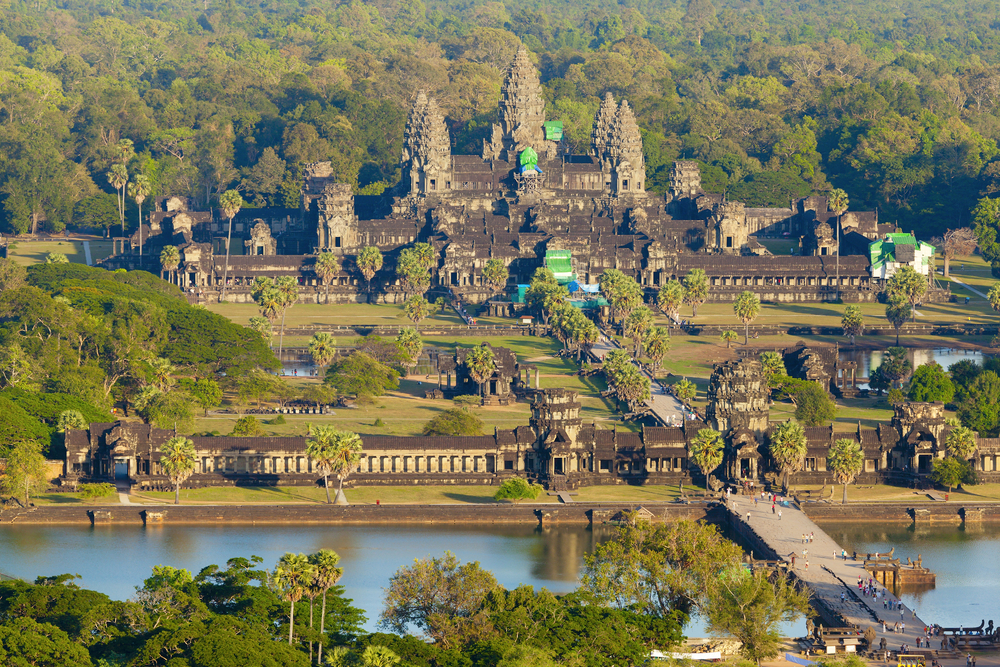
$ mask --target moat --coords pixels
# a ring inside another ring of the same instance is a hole
[[[78,583],[118,599],[128,598],[156,564],[168,564],[197,571],[207,564],[223,564],[229,557],[260,555],[268,568],[286,551],[310,552],[329,547],[341,554],[345,575],[342,582],[355,605],[367,610],[368,628],[373,629],[381,606],[382,589],[394,571],[418,558],[451,550],[462,560],[477,560],[494,573],[503,586],[514,587],[521,583],[565,593],[576,588],[585,554],[612,534],[608,527],[558,526],[542,531],[530,526],[457,527],[453,526],[165,526],[154,528],[121,525],[96,527],[7,525],[0,528],[0,572],[30,580],[37,576],[68,572],[83,575]],[[978,532],[950,526],[924,528],[823,523],[823,528],[847,550],[886,551],[895,544],[897,556],[916,558],[918,553],[937,574],[937,588],[923,591],[903,591],[903,600],[917,609],[923,618],[945,625],[977,625],[981,619],[1000,618],[996,602],[1000,594],[1000,582],[992,576],[1000,543],[1000,526],[986,525]],[[688,636],[699,636],[704,629],[696,619],[687,627]],[[794,626],[786,631],[797,635],[801,630]]]

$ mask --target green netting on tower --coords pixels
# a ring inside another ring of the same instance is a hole
[[[555,277],[558,282],[564,284],[573,280],[575,276],[572,266],[572,261],[571,252],[567,250],[547,250],[544,262],[545,267],[552,271]]]
[[[546,140],[559,141],[563,138],[563,121],[548,121],[543,123],[543,126]]]
[[[519,158],[519,164],[522,166],[529,166],[533,167],[537,165],[538,159],[537,153],[530,146],[520,153]]]

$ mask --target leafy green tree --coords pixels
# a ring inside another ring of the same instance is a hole
[[[936,362],[931,362],[920,366],[914,372],[908,388],[907,394],[908,400],[920,402],[930,402],[939,401],[950,404],[955,394],[955,388],[947,372]]]
[[[329,288],[331,280],[341,271],[340,263],[337,257],[331,252],[323,251],[318,254],[315,261],[314,268],[315,273],[323,282],[325,293],[325,303],[329,304]]]
[[[228,272],[232,239],[232,220],[244,205],[242,197],[237,190],[228,190],[219,197],[219,203],[221,211],[228,221],[228,226],[226,252],[222,290],[220,302],[224,302],[226,298],[226,294],[228,287]]]
[[[189,389],[189,393],[203,410],[206,417],[209,409],[217,407],[221,404],[223,396],[222,389],[216,381],[208,378],[202,378],[195,382]]]
[[[749,570],[739,566],[730,566],[719,574],[719,584],[712,589],[713,593],[707,612],[709,626],[714,632],[729,634],[741,641],[740,654],[743,658],[757,663],[777,656],[781,647],[780,624],[790,622],[810,611],[808,591],[798,588],[784,572],[770,572],[765,569]]]
[[[840,438],[835,441],[828,455],[828,467],[834,474],[839,482],[843,484],[843,494],[842,505],[847,503],[847,485],[853,482],[862,471],[864,463],[864,454],[860,443],[852,438]]]
[[[987,292],[987,298],[990,305],[994,310],[1000,312],[1000,284],[996,284]]]
[[[502,259],[496,257],[488,259],[483,269],[483,279],[485,283],[494,294],[500,293],[505,287],[509,278],[509,271],[506,265]]]
[[[967,461],[974,455],[978,447],[976,434],[973,430],[963,426],[957,426],[950,431],[945,440],[945,445],[949,454],[955,458]]]
[[[29,440],[19,440],[5,445],[4,460],[0,469],[0,488],[6,494],[12,496],[20,495],[24,506],[28,506],[31,491],[47,483],[46,477],[45,460],[42,454],[42,447],[37,441]]]
[[[182,484],[194,473],[197,463],[197,458],[193,441],[182,436],[174,436],[160,447],[160,465],[174,486],[175,492],[175,504],[179,504],[179,491]]]
[[[781,471],[783,488],[787,489],[790,475],[802,469],[807,449],[807,444],[803,427],[792,419],[778,424],[771,432],[769,438],[769,452],[772,458]]]
[[[335,362],[328,368],[324,382],[332,387],[341,395],[352,396],[360,400],[366,400],[383,395],[386,391],[398,388],[398,375],[393,369],[377,361],[366,353],[355,351],[350,355]]]
[[[970,467],[968,462],[951,456],[940,459],[934,459],[932,462],[932,471],[930,477],[932,481],[943,486],[947,486],[950,494],[954,487],[961,485],[970,474]]]
[[[374,276],[383,266],[383,258],[382,254],[377,247],[371,246],[366,246],[361,249],[356,257],[356,264],[367,282],[369,297],[371,290],[371,280]]]
[[[692,307],[692,318],[696,317],[698,308],[707,298],[709,287],[708,278],[703,269],[692,269],[685,277],[683,283],[685,293],[684,302]]]
[[[731,343],[738,339],[738,335],[735,331],[731,330],[724,330],[719,338],[727,344],[727,349],[731,348]]]
[[[682,520],[674,523],[653,525],[640,521],[620,527],[615,538],[601,544],[585,558],[585,567],[581,579],[581,587],[602,605],[618,609],[630,609],[657,618],[668,618],[676,612],[690,614],[692,610],[709,611],[714,590],[719,584],[718,573],[729,567],[739,567],[743,554],[736,545],[719,534],[715,526]]]
[[[505,500],[511,500],[516,502],[524,499],[533,500],[537,498],[542,489],[540,485],[533,484],[520,477],[512,477],[503,481],[494,495],[494,499],[498,501]]]
[[[25,268],[13,260],[5,258],[0,258],[0,292],[13,291],[19,289],[25,285],[27,274]]]
[[[398,633],[406,632],[408,627],[413,626],[424,633],[445,649],[460,645],[488,631],[488,616],[483,607],[483,601],[490,592],[499,588],[495,576],[482,568],[478,562],[461,564],[452,552],[445,552],[443,557],[418,559],[410,566],[401,567],[390,579],[389,585],[384,591],[383,611],[380,616],[379,625]]]
[[[426,253],[417,247],[403,249],[397,258],[396,274],[405,293],[411,295],[423,295],[430,286],[430,267],[426,258]],[[419,244],[423,247],[428,244]]]
[[[852,347],[855,343],[855,337],[863,334],[864,328],[864,318],[860,306],[856,305],[848,305],[845,309],[841,322],[844,335],[850,337]]]
[[[480,394],[483,395],[484,391],[485,382],[491,378],[496,370],[496,358],[491,348],[484,343],[483,345],[472,348],[467,352],[465,359],[465,365],[471,379],[479,385],[480,389]]]
[[[332,334],[325,332],[317,332],[310,338],[308,346],[309,352],[313,362],[316,366],[322,369],[329,365],[336,357],[337,351],[335,338]]]
[[[657,294],[657,303],[662,312],[667,316],[669,322],[668,329],[674,325],[679,319],[679,315],[681,307],[685,301],[686,292],[683,285],[676,280],[670,280],[661,288]]]
[[[259,420],[255,417],[251,415],[247,415],[239,418],[235,423],[233,429],[229,435],[235,437],[259,437],[264,435],[264,430]]]
[[[47,623],[38,623],[33,618],[14,618],[0,626],[0,662],[13,667],[31,666],[48,667],[56,667],[62,665],[74,665],[74,667],[91,667],[93,663],[86,647],[72,640],[67,633],[54,625]]]
[[[725,444],[720,433],[710,428],[699,429],[695,437],[691,442],[690,449],[690,459],[707,478],[723,462]]]
[[[890,383],[894,384],[901,383],[911,371],[912,366],[908,359],[906,349],[898,346],[895,346],[888,349],[879,367],[880,372]]]
[[[95,500],[104,497],[113,497],[117,495],[117,490],[115,486],[109,483],[87,483],[79,485],[77,489],[80,497],[86,500]]]
[[[748,291],[743,291],[737,297],[734,303],[734,312],[737,317],[745,326],[745,344],[748,344],[748,328],[750,323],[756,319],[760,312],[761,303],[759,298],[755,293]]]
[[[466,436],[481,435],[484,427],[482,419],[468,410],[460,407],[448,409],[438,413],[425,424],[422,429],[422,434],[426,436]]]
[[[836,417],[836,406],[825,389],[814,381],[806,381],[799,385],[792,395],[796,408],[794,413],[795,419],[809,426],[818,426],[832,420]]]
[[[648,308],[644,306],[637,306],[628,314],[623,323],[623,327],[624,335],[633,342],[633,356],[638,357],[645,341],[654,325],[654,321],[652,311]]]
[[[315,572],[315,567],[304,554],[286,553],[281,557],[276,565],[272,578],[272,584],[280,596],[290,603],[288,644],[292,645],[294,633],[295,604],[304,596],[313,579]]]

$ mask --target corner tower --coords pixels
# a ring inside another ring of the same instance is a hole
[[[403,195],[439,194],[450,189],[451,170],[450,140],[443,114],[435,99],[428,97],[424,91],[419,91],[409,114],[404,132],[404,141],[401,159],[401,167],[403,174],[401,182],[405,190]]]

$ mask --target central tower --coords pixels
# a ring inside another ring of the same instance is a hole
[[[500,124],[493,124],[491,140],[484,141],[483,159],[515,162],[521,151],[531,147],[542,159],[553,159],[556,155],[556,142],[546,140],[544,127],[545,117],[544,101],[537,72],[529,57],[527,49],[521,44],[502,84],[499,106]]]

